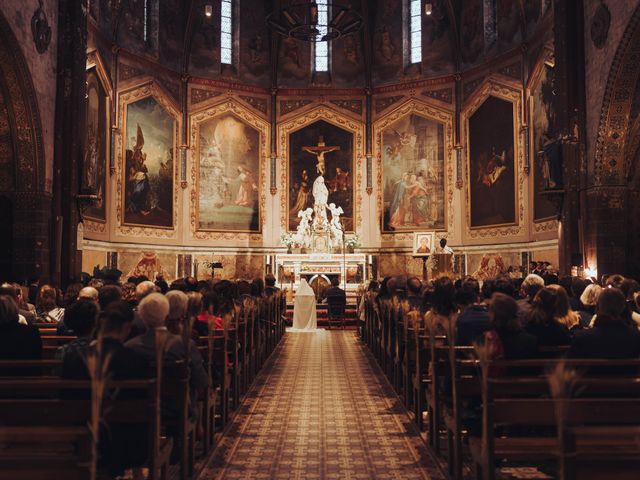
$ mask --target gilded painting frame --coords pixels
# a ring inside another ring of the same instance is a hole
[[[97,50],[93,50],[87,54],[86,71],[87,75],[93,69],[106,95],[105,116],[105,121],[107,129],[105,133],[105,173],[104,206],[104,219],[93,216],[90,212],[83,214],[83,221],[86,233],[93,232],[101,234],[105,233],[107,221],[110,213],[109,208],[110,184],[109,180],[110,174],[110,162],[112,142],[111,137],[112,133],[111,104],[113,101],[113,90],[109,76],[99,53]]]
[[[465,194],[465,215],[466,235],[471,238],[504,237],[522,234],[525,223],[525,212],[523,195],[526,176],[523,171],[524,153],[522,143],[522,93],[520,88],[490,77],[474,94],[464,107],[461,113],[462,138],[464,142],[465,158],[464,164]],[[489,97],[494,97],[512,104],[513,119],[514,177],[514,222],[500,224],[471,227],[471,178],[470,131],[469,122],[474,113],[480,108]]]
[[[262,237],[263,225],[266,217],[265,212],[266,196],[265,192],[266,176],[265,164],[269,155],[267,141],[270,137],[270,128],[268,122],[233,98],[229,98],[220,103],[210,105],[189,115],[190,165],[191,183],[189,217],[190,215],[191,233],[196,240],[213,240],[235,239],[259,241]],[[257,177],[258,195],[258,231],[250,231],[210,229],[203,229],[199,227],[199,202],[198,189],[200,174],[200,145],[199,136],[201,124],[229,113],[259,132],[259,172]]]
[[[415,115],[442,124],[444,129],[444,227],[435,230],[453,233],[455,224],[453,216],[454,182],[454,160],[453,156],[454,144],[453,130],[454,126],[454,112],[420,99],[413,98],[403,102],[392,110],[375,121],[373,125],[373,142],[374,142],[377,176],[376,180],[378,213],[380,229],[383,241],[400,240],[414,240],[414,231],[406,230],[384,230],[384,178],[383,151],[384,147],[383,134],[385,130],[398,121],[410,115]]]
[[[553,230],[557,230],[557,215],[551,215],[536,219],[535,199],[536,191],[536,164],[538,161],[538,154],[535,142],[535,131],[534,120],[536,113],[534,98],[534,92],[539,86],[544,71],[546,67],[554,68],[555,64],[552,47],[545,46],[537,61],[527,86],[527,100],[529,117],[528,121],[529,125],[529,157],[531,166],[529,187],[530,191],[529,200],[533,206],[531,218],[534,226],[534,230],[536,233]]]
[[[289,166],[290,162],[289,141],[291,134],[321,120],[353,134],[353,165],[354,173],[353,194],[352,198],[354,219],[353,226],[353,232],[361,231],[362,221],[361,205],[362,201],[362,163],[364,159],[364,150],[365,128],[363,123],[323,105],[319,105],[299,115],[284,122],[278,126],[278,147],[280,159],[281,189],[280,197],[281,201],[280,223],[282,232],[289,232]]]
[[[150,81],[131,87],[118,93],[118,133],[115,146],[118,157],[115,164],[116,172],[116,231],[119,235],[126,236],[165,238],[175,238],[178,230],[179,199],[178,195],[180,183],[178,178],[179,172],[179,152],[181,124],[182,120],[179,106],[175,104],[170,95],[155,81]],[[129,105],[150,97],[153,98],[167,113],[173,120],[173,169],[172,226],[156,226],[128,223],[124,223],[124,197],[125,191],[124,168],[126,160],[127,136],[127,116]]]

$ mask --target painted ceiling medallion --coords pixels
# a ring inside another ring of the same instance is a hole
[[[51,40],[51,31],[46,14],[43,8],[43,1],[39,0],[39,5],[32,17],[31,22],[32,36],[38,53],[42,54],[47,50]]]
[[[601,3],[597,8],[591,23],[591,38],[596,48],[603,48],[606,42],[608,35],[611,19],[611,15],[609,10],[605,4]]]

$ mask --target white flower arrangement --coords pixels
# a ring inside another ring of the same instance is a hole
[[[296,245],[296,241],[293,234],[292,234],[286,233],[288,234],[282,234],[280,238],[281,243],[288,248],[294,247]]]
[[[360,246],[360,237],[356,232],[356,234],[349,236],[345,237],[345,246],[348,248],[355,248],[359,246]]]

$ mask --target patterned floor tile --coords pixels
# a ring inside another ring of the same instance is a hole
[[[417,479],[426,480],[443,478],[396,396],[361,344],[353,331],[320,331],[313,333],[287,333],[272,360],[256,380],[228,431],[200,476],[201,480],[226,479],[280,479],[284,480],[335,479],[363,480],[368,479],[385,479],[394,480]]]

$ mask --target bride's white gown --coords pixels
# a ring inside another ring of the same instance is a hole
[[[300,285],[295,296],[294,306],[293,327],[290,331],[315,331],[317,328],[317,324],[316,301],[314,292],[305,279],[301,279]]]

